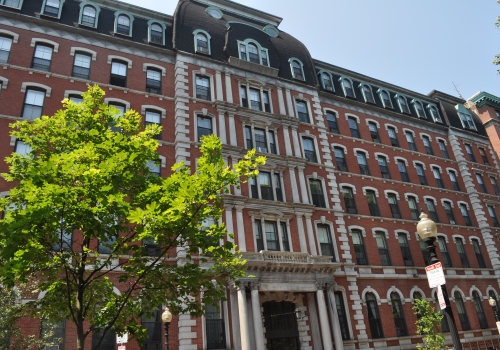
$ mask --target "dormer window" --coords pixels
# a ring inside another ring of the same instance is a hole
[[[268,51],[266,48],[261,47],[259,43],[251,39],[248,39],[242,42],[238,40],[240,59],[248,61],[253,63],[262,65],[269,66]]]
[[[15,8],[19,9],[21,4],[21,1],[19,0],[6,0],[2,3],[0,0],[0,4],[6,6]]]
[[[417,100],[414,100],[414,106],[417,114],[419,118],[427,119],[423,106],[421,102]]]
[[[325,72],[321,74],[324,89],[330,91],[334,91],[333,85],[331,77],[328,73]]]
[[[370,85],[363,83],[361,87],[362,88],[362,92],[365,100],[365,102],[375,104],[375,100],[374,99],[372,90]]]
[[[344,92],[345,97],[356,98],[356,96],[354,90],[354,86],[352,80],[346,77],[341,77],[339,80],[340,83]]]
[[[130,19],[128,16],[124,15],[119,15],[117,19],[116,33],[125,35],[129,35],[130,27]]]
[[[203,53],[208,53],[208,39],[205,34],[201,33],[198,33],[196,38],[197,40],[197,49],[196,51]]]
[[[380,89],[376,92],[378,92],[379,96],[383,103],[384,108],[393,108],[389,93],[389,92],[385,90]]]
[[[300,80],[305,81],[305,77],[303,68],[303,64],[299,59],[295,58],[291,58],[289,59],[292,75],[294,79],[296,79]]]
[[[155,23],[154,22],[151,26],[151,36],[150,41],[155,44],[163,44],[163,29],[159,24]]]
[[[93,6],[89,5],[88,5],[83,8],[81,23],[82,24],[91,27],[95,27],[96,19],[96,10]]]
[[[464,128],[473,130],[477,130],[474,122],[470,114],[462,113],[463,112],[458,112],[459,115],[463,126]]]
[[[248,45],[248,60],[251,62],[259,64],[260,62],[258,48],[252,43]]]
[[[60,0],[46,0],[46,1],[43,13],[45,15],[53,17],[59,17],[60,6],[61,6]]]
[[[401,111],[403,113],[410,114],[410,113],[407,102],[405,97],[401,95],[400,95],[396,97]]]
[[[433,119],[436,122],[442,123],[442,121],[441,116],[440,116],[437,108],[436,107],[436,106],[429,105],[428,108]]]

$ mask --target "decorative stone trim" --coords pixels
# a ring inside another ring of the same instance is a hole
[[[373,228],[372,229],[372,233],[374,238],[376,234],[376,231],[379,231],[384,233],[386,239],[389,239],[389,234],[387,230],[388,229],[386,229],[379,227],[375,227]]]
[[[398,162],[398,160],[402,160],[408,168],[408,163],[407,159],[403,158],[404,157],[395,156],[394,158],[396,165]]]
[[[210,81],[210,101],[215,101],[216,96],[215,95],[215,85],[214,76],[211,74],[207,72],[206,68],[202,67],[198,70],[193,70],[192,73],[192,84],[193,98],[196,98],[196,76],[198,75],[208,77]]]
[[[492,291],[494,291],[492,292],[496,295],[497,299],[497,301],[499,296],[496,290],[490,285],[489,284],[486,290],[486,294],[489,298],[489,292]]]
[[[434,138],[436,139],[436,142],[442,141],[446,147],[448,145],[447,142],[447,140],[443,138],[439,137]]]
[[[365,228],[357,225],[351,225],[349,226],[348,227],[348,231],[350,236],[352,236],[351,230],[359,230],[362,234],[363,237],[366,237],[366,233]]]
[[[384,157],[385,158],[387,163],[389,164],[390,163],[390,159],[389,156],[383,153],[379,152],[375,152],[374,154],[376,159],[377,158],[380,156]]]
[[[19,34],[16,33],[8,30],[2,29],[0,29],[0,34],[5,34],[3,35],[11,36],[13,39],[13,43],[17,43],[19,38]]]
[[[338,111],[335,110],[331,108],[325,108],[327,107],[323,108],[324,114],[325,116],[327,112],[328,112],[332,113],[338,120],[339,116],[339,115]]]
[[[432,196],[424,195],[423,197],[425,202],[427,199],[431,199],[434,203],[436,205],[438,204],[437,200],[433,197]]]
[[[118,103],[122,104],[126,106],[126,112],[130,111],[130,102],[128,102],[128,101],[116,98],[106,98],[105,97],[104,102],[107,106],[111,102]]]
[[[142,105],[141,108],[141,114],[144,115],[146,114],[146,110],[148,109],[155,110],[159,112],[161,112],[162,119],[165,119],[166,117],[166,109],[153,105]]]
[[[146,72],[149,67],[159,70],[162,72],[162,76],[166,76],[166,68],[152,63],[143,63],[143,71]]]
[[[347,151],[347,147],[345,145],[334,143],[333,144],[332,142],[331,147],[333,151],[335,147],[341,148],[344,150],[344,154],[345,156],[348,152]]]
[[[353,152],[356,156],[357,151],[362,152],[365,154],[366,159],[369,159],[369,152],[361,148],[353,148]]]
[[[394,129],[397,134],[399,132],[398,127],[392,124],[387,123],[385,124],[384,125],[386,130],[388,130],[389,127],[395,128]]]
[[[452,236],[452,240],[455,242],[457,238],[461,239],[463,244],[466,245],[466,240],[464,236],[459,234],[453,234]]]
[[[437,233],[437,237],[442,237],[444,238],[446,243],[448,244],[449,242],[448,236],[445,234],[441,233]]]
[[[357,116],[353,114],[349,113],[345,113],[345,117],[347,121],[349,118],[350,117],[354,118],[355,119],[356,119],[358,126],[360,123],[360,118]]]
[[[451,171],[455,173],[455,175],[457,178],[458,180],[458,172],[455,168],[447,167],[446,170],[448,174],[450,171]]]
[[[50,97],[52,88],[46,85],[32,82],[24,82],[22,83],[21,92],[24,93],[25,93],[28,87],[34,87],[38,88],[43,89],[46,91],[46,97]]]
[[[403,133],[410,132],[413,136],[414,138],[415,136],[415,132],[412,130],[407,128],[403,128]]]
[[[166,168],[166,157],[165,157],[161,155],[159,155],[159,157],[161,161],[161,166],[162,168]]]
[[[375,187],[366,186],[362,188],[363,194],[366,195],[366,191],[369,190],[373,191],[374,193],[375,191],[376,197],[379,197],[379,194],[378,189],[374,188]]]
[[[376,297],[377,303],[380,307],[382,301],[377,291],[370,286],[366,286],[361,295],[363,305],[366,307],[366,294],[368,293],[372,293]]]
[[[417,160],[413,160],[413,164],[415,168],[417,168],[417,164],[423,166],[421,167],[425,170],[427,170],[426,167],[425,163],[422,162]]]
[[[394,231],[396,240],[398,238],[398,234],[405,234],[407,238],[408,242],[409,241],[411,240],[411,236],[409,232],[410,231],[407,231],[402,229],[398,229]]]
[[[400,197],[398,192],[393,190],[384,190],[385,198],[388,198],[388,195],[391,194],[395,194],[397,198],[397,200],[400,200]]]
[[[469,241],[472,246],[472,242],[475,238],[480,246],[482,245],[481,240],[479,237],[475,236],[469,236],[468,239],[469,237]]]
[[[348,187],[352,189],[353,194],[356,194],[356,189],[355,185],[348,183],[339,183],[339,185],[338,185],[341,190],[344,187]]]
[[[54,50],[54,52],[58,52],[59,46],[59,44],[53,41],[47,39],[37,38],[32,38],[30,47],[35,47],[37,43],[42,43],[47,44],[53,46]]]
[[[413,193],[405,193],[404,196],[406,201],[408,202],[408,197],[410,196],[415,198],[417,203],[419,203],[419,199],[418,195],[417,195]]]
[[[366,119],[365,120],[367,125],[369,125],[370,122],[375,124],[377,127],[377,129],[380,129],[380,123],[378,121],[368,118]]]
[[[452,200],[446,198],[442,198],[440,199],[443,207],[444,205],[444,203],[447,202],[450,204],[451,208],[454,208],[454,204]]]
[[[398,294],[403,305],[405,304],[405,299],[403,293],[397,288],[394,285],[390,287],[387,292],[387,301],[390,306],[391,304],[391,299],[390,295],[394,292]]]
[[[430,142],[432,142],[432,138],[429,134],[425,133],[419,133],[420,136],[423,141],[424,136],[428,137]]]
[[[473,172],[478,174],[483,175],[484,171],[484,170],[476,168],[472,168],[472,170]]]
[[[465,205],[468,211],[469,209],[470,211],[469,203],[468,203],[464,201],[457,201],[457,203],[460,207],[460,205]]]
[[[0,76],[0,80],[1,84],[0,85],[0,89],[7,89],[8,83],[9,81],[10,80],[4,77]]]
[[[496,179],[498,178],[498,174],[497,173],[487,172],[487,175],[488,177],[492,177]],[[1,76],[0,78],[1,80]]]
[[[130,69],[132,68],[132,60],[126,58],[121,56],[113,55],[108,55],[107,63],[110,64],[111,64],[113,60],[120,60],[126,62],[127,62],[129,70]]]
[[[441,166],[440,166],[436,164],[430,164],[431,169],[436,168],[437,168],[442,175],[443,172]]]
[[[301,101],[306,103],[307,107],[307,110],[310,124],[314,125],[313,110],[311,107],[311,103],[309,99],[305,97],[300,92],[300,94],[292,96],[293,106],[295,110],[295,118],[299,119],[298,111],[296,103],[297,103],[297,100]]]
[[[464,302],[467,300],[470,300],[470,298],[467,298],[461,289],[456,285],[452,288],[450,295],[450,300],[455,300],[454,296],[457,291],[460,293]]]
[[[66,90],[64,93],[64,97],[65,99],[69,98],[69,95],[77,95],[81,96],[83,93],[82,91],[72,90]]]
[[[423,298],[427,299],[425,294],[423,290],[416,285],[414,285],[410,292],[410,298],[412,299],[411,303],[414,304],[414,299],[415,301],[414,294],[415,292],[419,292],[423,297]]]
[[[311,134],[309,130],[307,130],[303,133],[299,133],[298,136],[300,141],[301,149],[301,154],[304,159],[306,158],[305,153],[305,149],[303,143],[303,139],[304,137],[309,138],[313,140],[315,146],[315,150],[318,164],[322,164],[322,155],[321,155],[317,137],[316,136],[316,135]]]
[[[97,52],[86,48],[80,47],[71,47],[70,54],[72,56],[74,56],[76,52],[81,51],[81,52],[85,52],[91,55],[93,61],[96,61],[97,56]]]

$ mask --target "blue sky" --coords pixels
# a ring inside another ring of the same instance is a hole
[[[469,98],[478,91],[486,91],[500,97],[500,75],[496,74],[497,67],[491,64],[495,54],[500,53],[500,30],[495,27],[496,18],[500,15],[500,5],[494,0],[422,0],[416,1],[402,0],[235,0],[245,5],[282,17],[283,21],[279,28],[294,36],[306,45],[314,58],[412,90],[426,94],[434,89],[457,96],[452,83],[458,84],[458,89],[464,98]],[[172,15],[177,4],[177,0],[121,0],[123,1]]]

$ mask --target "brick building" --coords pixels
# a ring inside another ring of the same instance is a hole
[[[412,308],[415,298],[426,298],[435,304],[436,292],[429,289],[425,274],[427,254],[415,231],[420,207],[424,208],[438,224],[439,257],[446,267],[447,286],[462,342],[488,344],[498,337],[493,313],[486,300],[491,296],[498,299],[500,265],[497,235],[500,191],[497,184],[500,164],[492,146],[499,142],[492,135],[486,114],[491,118],[499,99],[471,103],[435,90],[427,96],[312,58],[305,45],[278,28],[282,18],[226,0],[180,0],[173,16],[112,0],[0,0],[0,158],[25,150],[27,146],[9,136],[9,122],[55,114],[65,96],[77,101],[90,84],[98,83],[106,92],[105,102],[124,111],[132,109],[142,113],[145,123],[160,123],[163,127],[158,149],[163,164],[155,171],[166,177],[175,162],[184,161],[191,167],[199,155],[199,137],[212,132],[221,138],[228,165],[238,160],[252,147],[268,158],[257,180],[226,195],[224,221],[247,262],[247,270],[254,278],[243,279],[240,287],[227,286],[227,299],[202,318],[176,317],[170,327],[170,349],[271,349],[366,349],[371,348],[414,349],[419,342]],[[145,349],[162,349],[160,318],[144,321],[150,337]],[[59,349],[75,349],[75,329],[69,321],[59,329],[64,338]],[[112,333],[101,348],[114,350],[116,341]],[[7,183],[0,181],[0,192],[8,196]],[[184,251],[178,250],[177,257],[185,260]],[[129,350],[139,349],[137,344],[129,343]],[[0,171],[8,171],[2,161]]]

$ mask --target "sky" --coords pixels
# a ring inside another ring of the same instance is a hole
[[[495,55],[500,53],[500,30],[494,26],[500,11],[500,5],[494,0],[309,0],[234,0],[240,3],[283,18],[279,29],[292,35],[305,44],[314,58],[420,93],[427,94],[435,89],[458,97],[452,83],[457,85],[460,94],[466,99],[480,91],[485,91],[500,97],[500,75],[495,74],[500,67],[492,64]],[[121,0],[129,3],[168,14],[173,15],[178,0]]]

